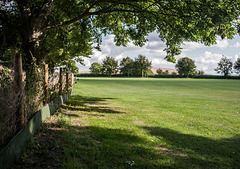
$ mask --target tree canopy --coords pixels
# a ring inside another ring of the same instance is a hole
[[[223,74],[226,79],[228,75],[232,73],[233,64],[231,60],[232,59],[229,59],[225,56],[223,55],[220,61],[219,60],[218,67],[214,70],[218,72],[216,73],[220,73]]]
[[[118,69],[117,70],[118,66],[118,61],[116,60],[112,57],[106,56],[106,57],[103,61],[102,68],[103,66],[103,70],[106,75],[110,76],[114,73],[117,73]]]
[[[103,66],[99,63],[96,62],[92,63],[90,68],[88,69],[90,69],[92,74],[102,74],[103,72]]]
[[[185,77],[189,77],[189,75],[193,75],[195,73],[196,67],[196,66],[193,60],[189,58],[185,57],[184,58],[180,58],[175,66],[178,71],[179,74],[185,76]]]
[[[134,67],[134,63],[133,59],[129,58],[131,57],[126,57],[125,59],[124,57],[120,63],[120,68],[121,74],[125,74],[125,75],[129,76],[134,74],[134,69],[133,71]]]
[[[134,61],[135,66],[134,66],[136,70],[135,69],[136,74],[141,75],[141,77],[145,77],[143,76],[147,75],[148,71],[151,67],[152,64],[151,61],[149,61],[146,57],[146,56],[140,54],[136,59],[135,57],[135,63]]]
[[[174,56],[180,53],[180,45],[185,41],[193,41],[209,45],[216,43],[216,36],[219,35],[223,38],[232,38],[236,31],[233,22],[237,20],[239,16],[239,0],[232,1],[222,0],[211,1],[187,0],[179,1],[157,0],[142,0],[138,1],[134,0],[56,0],[1,0],[0,17],[0,39],[2,39],[0,46],[1,60],[5,60],[10,59],[5,55],[7,50],[18,48],[22,53],[24,62],[30,63],[35,56],[38,63],[44,61],[51,64],[60,65],[66,60],[77,58],[77,61],[81,61],[81,56],[87,56],[91,55],[93,47],[99,49],[103,35],[114,34],[115,36],[114,40],[116,45],[121,45],[126,46],[128,42],[132,41],[136,45],[142,46],[147,41],[146,37],[150,32],[157,31],[159,36],[166,44],[166,60],[175,62]]]

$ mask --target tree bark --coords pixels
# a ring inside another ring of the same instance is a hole
[[[73,89],[74,83],[74,73],[71,72],[71,91]]]
[[[17,119],[20,119],[17,126],[22,127],[25,125],[25,118],[23,108],[23,80],[22,73],[23,75],[22,66],[22,57],[19,52],[15,55],[14,62],[14,76],[15,88],[15,92],[17,96],[19,101],[18,100],[17,111]]]
[[[69,91],[69,74],[67,70],[66,75],[66,91]]]
[[[44,74],[45,72],[44,79],[44,90],[45,98],[44,102],[45,104],[48,103],[49,98],[48,85],[48,64],[45,64],[44,69]]]
[[[62,93],[62,88],[63,78],[62,73],[63,75],[63,68],[60,68],[59,79],[59,95],[63,94]]]

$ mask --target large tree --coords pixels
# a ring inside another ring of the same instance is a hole
[[[223,74],[226,79],[227,79],[227,76],[232,73],[233,64],[231,60],[232,59],[229,59],[225,56],[223,55],[218,64],[218,67],[214,70],[218,72],[216,73],[220,73]]]
[[[190,77],[188,76],[194,74],[196,67],[196,66],[193,60],[187,57],[183,57],[185,58],[180,58],[175,66],[178,71],[179,75],[182,75],[186,77]]]
[[[118,66],[118,61],[116,60],[112,57],[106,56],[106,57],[103,61],[103,62],[102,66],[105,74],[109,76],[110,76],[114,73],[117,73],[118,69],[117,70]]]
[[[151,67],[152,64],[151,61],[150,61],[146,58],[147,57],[140,54],[136,59],[135,57],[134,65],[135,71],[134,69],[135,73],[135,74],[140,75],[141,75],[141,77],[147,76],[148,75],[148,71]]]
[[[135,45],[142,46],[146,40],[146,35],[151,32],[157,30],[159,37],[166,43],[167,61],[174,61],[174,55],[180,54],[180,46],[185,40],[190,41],[194,41],[210,45],[216,43],[216,35],[220,35],[224,37],[232,38],[235,31],[231,23],[239,16],[239,0],[233,1],[220,0],[214,1],[193,1],[185,0],[181,1],[151,0],[142,0],[138,1],[134,0],[56,0],[1,0],[0,17],[0,39],[4,40],[0,43],[1,60],[10,58],[3,58],[5,51],[12,48],[19,48],[23,57],[24,62],[31,63],[32,59],[36,57],[38,64],[45,60],[50,63],[57,63],[70,57],[77,57],[80,52],[83,56],[89,55],[93,46],[92,42],[96,43],[98,47],[102,40],[102,35],[111,34],[115,35],[114,42],[118,45],[126,46],[129,41],[133,41]]]
[[[124,74],[128,76],[128,78],[131,74],[132,76],[134,72],[134,63],[133,59],[132,59],[128,57],[125,58],[124,57],[120,63],[120,68],[121,74]]]
[[[234,68],[237,74],[240,74],[240,58],[238,58],[234,64]]]
[[[88,69],[90,69],[92,74],[102,74],[103,72],[103,66],[99,63],[96,62],[92,63],[90,68]]]

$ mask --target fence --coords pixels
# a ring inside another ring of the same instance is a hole
[[[59,74],[58,72],[49,69],[47,64],[37,65],[36,64],[30,69],[27,70],[31,72],[25,72],[22,68],[29,65],[22,65],[22,60],[20,55],[16,55],[13,62],[6,67],[4,64],[0,65],[0,150],[4,147],[15,134],[25,126],[29,119],[40,109],[46,104],[52,100],[56,97],[69,91],[72,89],[74,82],[73,74],[71,72],[67,72],[64,68],[60,68]]]

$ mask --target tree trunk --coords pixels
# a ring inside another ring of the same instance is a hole
[[[63,68],[60,68],[59,79],[59,95],[63,94],[62,93],[62,89],[63,85],[62,86],[63,80],[63,75],[62,77],[63,72]]]
[[[66,91],[69,91],[69,74],[67,70],[66,75]]]
[[[74,75],[71,71],[71,91],[73,89],[74,83]]]
[[[22,72],[23,74],[22,67],[22,57],[19,52],[15,55],[14,64],[14,74],[15,88],[15,92],[17,96],[19,101],[18,100],[17,111],[17,119],[19,119],[18,125],[19,127],[23,127],[25,124],[25,120],[23,108],[23,85],[22,80],[23,82]]]
[[[44,69],[45,74],[44,77],[44,91],[45,97],[44,102],[45,104],[48,103],[49,98],[48,85],[48,64],[45,64]]]

